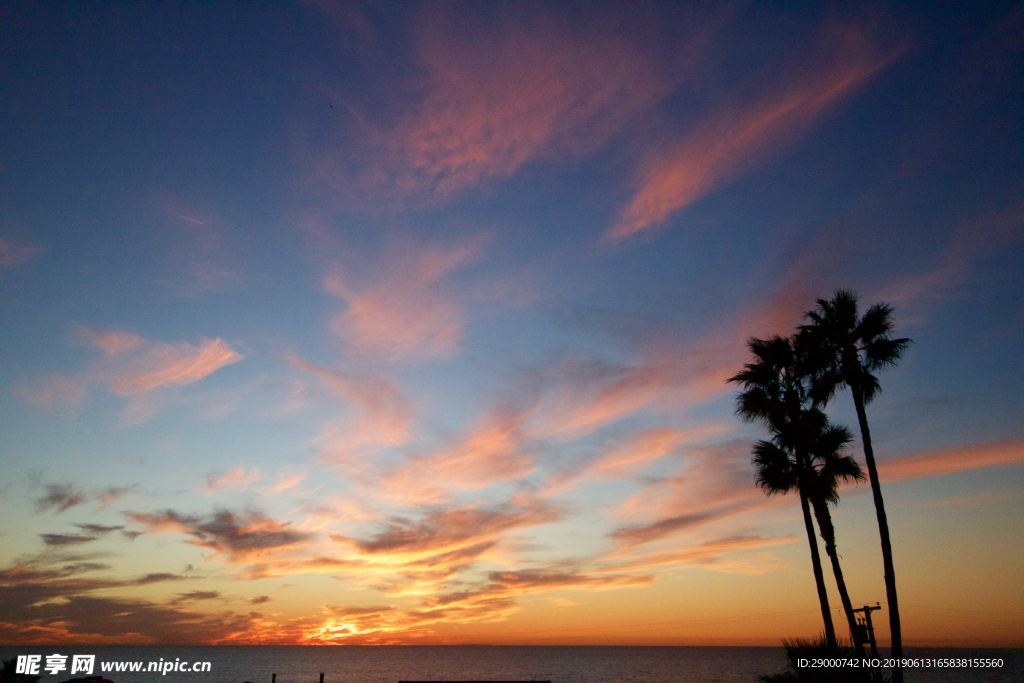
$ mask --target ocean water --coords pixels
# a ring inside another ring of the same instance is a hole
[[[64,646],[56,647],[0,647],[0,658],[29,654],[51,655],[95,654],[97,675],[102,661],[181,662],[210,661],[210,673],[111,673],[101,674],[118,683],[141,681],[219,683],[269,683],[274,672],[278,683],[317,683],[321,671],[326,683],[393,683],[404,680],[525,680],[563,682],[605,681],[663,683],[685,681],[736,683],[756,681],[761,674],[782,672],[787,664],[781,647],[588,647],[418,646],[396,647],[130,647]],[[907,670],[907,683],[931,683],[1024,681],[1024,650],[949,649],[908,649],[907,657],[972,657],[1003,658],[1002,669]],[[41,683],[64,681],[71,676],[67,673],[42,676]]]

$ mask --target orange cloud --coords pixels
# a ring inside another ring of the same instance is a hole
[[[472,239],[460,245],[448,248],[433,245],[409,244],[394,248],[386,260],[388,265],[372,284],[362,287],[353,283],[340,269],[336,269],[324,278],[324,287],[327,292],[344,300],[348,308],[332,320],[330,328],[353,349],[367,355],[396,359],[412,358],[416,359],[449,357],[455,353],[462,339],[464,324],[464,313],[454,294],[446,288],[445,279],[478,259],[482,246],[482,239]]]
[[[669,454],[687,438],[692,436],[681,430],[666,428],[660,428],[643,432],[634,436],[626,443],[604,454],[593,465],[595,472],[613,475],[620,475],[633,472]]]
[[[565,491],[585,479],[598,476],[622,477],[634,475],[641,471],[648,465],[674,452],[684,443],[720,433],[723,429],[715,424],[690,430],[663,428],[645,430],[631,436],[623,443],[600,454],[586,464],[573,463],[571,468],[555,474],[537,495],[543,498]]]
[[[802,69],[768,84],[763,95],[737,107],[722,108],[707,117],[676,143],[652,156],[640,169],[637,189],[629,203],[623,208],[617,222],[606,234],[609,239],[619,240],[651,228],[708,193],[717,186],[732,179],[764,161],[772,154],[799,138],[829,107],[859,88],[895,57],[895,53],[879,53],[860,30],[849,28],[827,34],[828,45],[822,54],[801,55]]]
[[[671,476],[653,480],[620,504],[615,518],[631,522],[614,530],[611,537],[623,548],[651,542],[746,513],[765,505],[765,498],[754,484],[754,475],[750,466],[750,442],[743,440],[732,440],[721,443],[697,448],[684,448],[677,472]]]
[[[768,537],[742,535],[727,537],[705,542],[680,550],[676,550],[635,554],[631,550],[627,557],[620,551],[612,555],[615,560],[601,563],[598,572],[607,571],[615,572],[632,571],[652,572],[673,570],[681,565],[698,565],[708,569],[729,573],[760,574],[775,568],[776,564],[772,561],[765,562],[763,558],[757,558],[754,562],[742,563],[735,560],[724,559],[731,554],[792,543],[797,540],[797,536]]]
[[[132,365],[131,370],[112,379],[111,388],[117,393],[123,395],[145,393],[167,386],[183,386],[199,381],[226,366],[239,361],[243,357],[222,339],[203,340],[198,346],[183,342],[176,344],[153,344]]]
[[[280,475],[274,483],[265,489],[265,493],[272,495],[279,494],[293,489],[303,482],[307,475],[304,473],[286,471]]]
[[[943,449],[889,459],[878,463],[879,475],[882,481],[897,481],[937,476],[991,467],[1020,464],[1024,463],[1024,439],[1010,439],[1006,440]]]
[[[380,488],[386,496],[407,505],[441,502],[449,498],[452,492],[481,489],[497,483],[518,481],[533,471],[533,460],[523,449],[521,430],[523,414],[506,411],[496,411],[461,439],[429,455],[413,456],[386,474],[380,482]]]

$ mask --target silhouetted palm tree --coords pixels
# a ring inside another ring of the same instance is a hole
[[[853,439],[847,427],[827,424],[827,419],[820,411],[814,410],[810,414],[816,426],[810,451],[814,468],[803,485],[808,488],[808,496],[811,502],[827,554],[830,559],[853,643],[858,652],[863,648],[857,636],[858,626],[841,567],[837,550],[835,531],[828,506],[838,504],[838,488],[841,483],[862,481],[864,477],[862,470],[854,458],[844,453],[847,446]]]
[[[785,435],[792,435],[797,426],[807,395],[806,387],[796,368],[795,348],[789,339],[776,336],[768,340],[750,339],[748,345],[755,359],[729,380],[743,386],[737,397],[737,413],[746,420],[763,422],[771,429],[782,445],[768,441],[762,441],[755,445],[755,464],[758,463],[759,449],[765,452],[765,458],[773,458],[776,454],[770,450],[776,447],[784,456],[764,470],[758,465],[759,485],[768,493],[790,491],[796,482],[795,471],[804,467],[809,460],[809,453],[796,447],[794,441]],[[811,560],[824,626],[826,642],[834,648],[837,644],[807,493],[803,488],[796,486],[798,492],[811,555]],[[788,467],[791,458],[782,448],[792,450],[792,462],[801,464]]]
[[[812,390],[815,400],[822,403],[827,402],[839,387],[850,388],[857,415],[880,534],[891,637],[891,655],[898,662],[902,655],[901,630],[890,536],[865,407],[880,392],[880,385],[874,373],[885,367],[895,365],[912,340],[905,338],[892,338],[892,308],[886,304],[874,304],[860,317],[856,296],[851,291],[836,291],[831,300],[818,299],[816,309],[805,314],[809,323],[800,326],[799,344],[807,353],[815,370]],[[894,683],[902,683],[902,670],[897,666],[893,672]]]
[[[757,484],[769,495],[798,490],[804,495],[812,508],[835,575],[837,586],[852,639],[859,651],[861,645],[855,636],[857,623],[839,559],[829,505],[838,502],[838,487],[841,482],[862,480],[864,476],[855,460],[842,452],[853,437],[845,427],[828,424],[827,417],[818,409],[807,409],[800,417],[800,425],[796,430],[799,442],[794,443],[792,438],[776,432],[771,441],[760,441],[755,444],[753,461],[757,469]],[[802,442],[809,457],[801,459],[796,456],[796,444]]]

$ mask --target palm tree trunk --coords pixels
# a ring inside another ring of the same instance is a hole
[[[893,672],[893,683],[903,683],[903,672],[899,664],[902,657],[902,639],[891,544],[888,525],[874,456],[869,428],[862,394],[858,386],[851,387],[862,438],[864,454],[869,476],[876,513],[880,536],[891,639],[891,656],[895,661]]]
[[[858,653],[863,656],[863,645],[857,637],[857,623],[839,559],[835,539],[835,532],[826,501],[812,500],[812,504],[822,538],[825,544],[826,552],[830,559],[842,605],[849,626],[851,639]]]
[[[834,649],[837,645],[834,627],[825,586],[820,556],[814,531],[808,499],[806,493],[801,489],[800,498],[806,532],[807,532],[811,555],[812,567],[816,584],[824,624],[826,643]]]

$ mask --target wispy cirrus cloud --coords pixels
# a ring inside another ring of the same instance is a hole
[[[812,56],[800,55],[800,67],[793,68],[761,85],[762,93],[737,106],[724,107],[713,111],[676,142],[652,154],[638,171],[635,193],[606,234],[607,239],[620,240],[654,227],[714,189],[758,165],[805,134],[828,109],[861,87],[898,55],[898,51],[880,49],[863,30],[853,25],[824,31]]]
[[[165,387],[188,385],[207,377],[223,367],[240,361],[243,357],[221,338],[203,340],[197,344],[182,342],[174,344],[160,343],[151,344],[122,371],[118,371],[110,380],[110,387],[116,393],[123,395],[146,393]]]
[[[619,547],[611,554],[599,562],[600,571],[623,572],[647,572],[654,573],[677,570],[681,566],[693,565],[716,571],[754,575],[763,574],[776,569],[777,563],[770,558],[756,557],[746,561],[737,560],[736,555],[792,543],[798,539],[792,535],[767,537],[748,534],[723,537],[706,541],[680,549],[637,552],[635,547]]]
[[[63,404],[78,408],[84,401],[91,386],[105,386],[114,393],[135,402],[129,405],[127,412],[148,416],[154,407],[144,400],[146,396],[158,391],[194,384],[227,366],[238,362],[244,357],[222,338],[204,339],[197,343],[184,342],[170,343],[148,339],[126,330],[79,326],[75,335],[100,352],[101,356],[80,371],[68,374],[56,373],[18,387],[18,394],[30,404],[45,407]]]
[[[379,483],[384,495],[405,505],[445,502],[453,493],[479,490],[495,484],[513,482],[530,474],[534,468],[532,456],[526,451],[522,431],[525,415],[522,411],[496,410],[488,415],[466,435],[432,453],[410,457],[386,473]]]
[[[342,425],[330,425],[319,438],[322,458],[327,461],[340,466],[353,466],[355,473],[364,469],[358,462],[358,457],[367,452],[406,444],[410,438],[415,416],[412,406],[398,385],[385,377],[354,374],[312,363],[296,356],[291,356],[287,358],[291,365],[320,379],[332,393],[353,408],[353,416]]]
[[[280,474],[274,482],[265,487],[264,492],[268,495],[277,495],[295,489],[306,479],[307,475],[305,472],[298,472],[286,470]]]
[[[611,532],[610,537],[620,546],[626,548],[652,542],[750,512],[765,504],[765,498],[754,484],[754,476],[749,464],[751,443],[744,440],[732,440],[712,445],[685,448],[679,465],[673,475],[654,479],[619,504],[616,515],[617,520],[629,521]]]
[[[114,356],[137,349],[144,341],[142,337],[134,332],[112,329],[104,329],[83,325],[78,328],[78,334],[88,343],[98,349],[106,356]]]
[[[378,553],[433,554],[452,551],[495,539],[502,533],[511,529],[535,526],[556,521],[564,515],[559,508],[540,502],[534,502],[523,506],[507,505],[489,508],[481,507],[445,508],[432,509],[418,521],[397,517],[387,521],[381,530],[368,538],[347,537],[338,535],[333,538],[337,541],[350,544],[363,553],[374,554]]]
[[[593,8],[570,19],[547,12],[523,13],[507,6],[500,22],[477,23],[471,30],[461,11],[420,12],[413,28],[415,65],[408,72],[422,75],[407,94],[412,104],[384,126],[375,126],[362,116],[353,117],[366,149],[366,170],[359,179],[352,178],[348,157],[329,152],[319,162],[320,176],[340,191],[349,193],[352,185],[401,196],[417,195],[441,200],[487,181],[507,178],[537,159],[577,157],[604,147],[617,133],[669,95],[692,70],[718,27],[714,12],[680,21],[677,29],[688,36],[677,42],[671,59],[665,58],[648,31],[648,40],[637,40],[640,26],[655,27],[657,19],[640,10],[627,12],[608,8]]]
[[[908,455],[890,458],[878,463],[879,475],[883,481],[897,481],[939,476],[992,467],[1024,464],[1024,439],[1008,439],[1004,440],[944,448]]]
[[[621,443],[590,457],[585,462],[574,462],[564,469],[554,472],[544,484],[537,495],[543,498],[561,493],[586,480],[599,477],[624,477],[636,475],[649,465],[676,452],[682,444],[703,439],[721,433],[725,428],[715,425],[686,430],[663,427],[643,430],[631,435]]]
[[[541,372],[541,381],[545,386],[527,431],[531,436],[566,441],[578,439],[641,412],[678,411],[683,407],[706,400],[723,392],[731,366],[725,362],[730,356],[729,349],[721,349],[721,339],[707,338],[700,343],[670,344],[653,343],[641,350],[633,361],[610,363],[584,358],[571,358]],[[705,342],[710,350],[701,347]]]
[[[365,355],[393,360],[446,358],[456,354],[462,340],[465,323],[464,307],[449,282],[452,275],[477,261],[483,250],[484,239],[477,237],[449,246],[427,243],[394,243],[384,257],[385,267],[368,278],[355,278],[340,267],[333,268],[323,279],[325,292],[343,300],[347,307],[330,322],[331,329],[353,350]]]
[[[206,491],[211,492],[227,489],[245,488],[252,484],[261,480],[263,475],[258,469],[231,468],[233,469],[220,472],[214,472],[207,476],[206,483]]]

